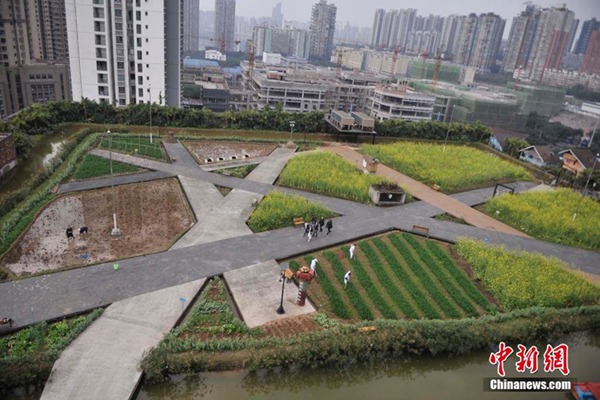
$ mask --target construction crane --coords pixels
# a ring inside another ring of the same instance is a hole
[[[434,72],[431,84],[431,88],[433,92],[434,91],[436,87],[438,79],[439,79],[439,75],[441,67],[441,60],[442,62],[441,54],[438,52],[437,56],[433,59],[435,59]]]
[[[249,69],[247,84],[247,88],[251,90],[252,83],[254,66],[255,62],[255,58],[254,37],[254,33],[248,43],[249,47],[248,63]]]
[[[398,60],[399,46],[395,46],[393,52],[392,60],[392,64],[390,72],[390,79],[393,80],[395,76],[395,72]]]

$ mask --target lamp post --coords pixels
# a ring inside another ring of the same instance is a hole
[[[154,143],[153,142],[152,131],[152,110],[151,91],[151,85],[150,83],[148,91],[149,97],[149,112],[150,130],[150,144]]]
[[[451,115],[450,121],[449,121],[447,130],[444,142],[443,148],[443,152],[445,152],[446,145],[449,134],[450,126],[452,121],[455,108],[456,105],[453,105]]]
[[[110,130],[108,130],[107,133],[109,137],[109,162],[111,181],[112,200],[113,222],[114,226],[111,232],[111,236],[120,236],[121,232],[117,225],[116,206],[116,196],[114,188],[114,181],[112,180],[113,176],[112,159],[112,134]]]
[[[590,181],[592,175],[595,169],[595,166],[600,156],[600,153],[595,155],[593,165],[592,164],[591,170],[586,181],[582,195],[582,199],[580,201],[574,214],[573,215],[573,221],[575,220],[580,207],[583,200],[587,191],[587,188]]]
[[[281,279],[282,285],[281,298],[279,308],[275,311],[279,314],[284,314],[285,312],[284,308],[283,307],[283,300],[285,285],[286,277],[285,273],[288,269],[289,267],[289,263],[285,263],[281,264],[280,269],[281,267],[281,276],[280,281]]]
[[[290,129],[290,141],[292,141],[292,137],[295,125],[295,121],[290,121],[289,123],[291,131]]]

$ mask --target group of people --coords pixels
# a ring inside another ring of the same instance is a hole
[[[311,222],[304,222],[304,233],[303,237],[308,237],[309,243],[313,237],[318,237],[318,233],[323,231],[323,227],[327,228],[326,235],[330,234],[333,226],[332,220],[330,218],[326,224],[323,216],[319,220],[313,215]]]
[[[343,278],[344,284],[344,289],[346,289],[348,284],[351,279],[352,273],[349,269],[345,274]],[[315,258],[311,260],[310,267],[315,277],[317,277],[317,272],[316,268],[318,263],[318,260],[319,259]],[[353,242],[349,248],[349,251],[350,259],[354,259],[356,246]]]

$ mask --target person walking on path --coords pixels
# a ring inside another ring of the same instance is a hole
[[[308,234],[310,230],[310,226],[308,222],[305,222],[304,225],[304,233],[303,237],[306,237]]]
[[[347,285],[350,281],[351,277],[351,271],[347,271],[345,275],[344,276],[344,289],[346,289]]]
[[[324,231],[323,230],[323,226],[324,228],[325,222],[324,217],[321,217],[319,221],[320,232]]]
[[[352,243],[349,249],[349,251],[350,259],[354,259],[355,250],[355,246],[356,247],[354,243]]]
[[[318,237],[318,233],[319,227],[318,223],[316,220],[312,223],[313,235],[315,238]]]
[[[313,272],[315,277],[317,276],[316,268],[317,262],[318,264],[318,259],[315,258],[311,261],[310,268]]]
[[[329,219],[326,224],[327,231],[326,235],[330,234],[333,226],[332,220],[330,219]]]
[[[308,228],[308,242],[310,242],[312,238],[313,231],[312,226]]]

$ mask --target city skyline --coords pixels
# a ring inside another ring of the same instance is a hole
[[[440,2],[436,0],[422,0],[417,4],[408,1],[388,0],[376,0],[368,2],[362,2],[355,0],[336,0],[328,2],[335,4],[337,8],[337,22],[349,22],[357,26],[371,27],[376,9],[391,9],[416,8],[419,15],[427,15],[431,14],[443,16],[454,14],[463,15],[493,12],[506,19],[504,38],[508,36],[512,19],[525,9],[525,3],[520,1],[490,0],[483,2],[476,0],[463,0],[459,2]],[[273,8],[278,3],[282,3],[282,11],[285,20],[291,20],[310,21],[312,6],[318,0],[298,2],[291,0],[245,0],[238,1],[236,15],[246,17],[255,17],[270,16]],[[562,1],[540,0],[531,3],[545,7],[549,7],[564,4],[575,13],[575,17],[583,21],[595,17],[600,20],[600,2],[596,0],[566,0]],[[214,10],[214,1],[201,0],[200,5],[201,10]]]

